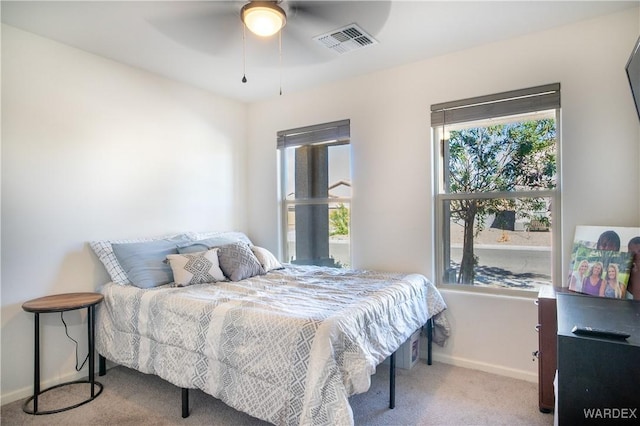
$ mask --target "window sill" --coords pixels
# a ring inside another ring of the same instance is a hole
[[[495,296],[525,299],[537,299],[539,291],[537,290],[526,290],[512,289],[494,288],[478,286],[458,284],[438,284],[437,287],[440,290],[444,290],[447,292],[466,293],[470,293],[478,295]]]

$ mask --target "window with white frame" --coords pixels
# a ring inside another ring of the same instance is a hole
[[[430,109],[435,153],[436,251],[436,270],[439,283],[478,288],[503,289],[519,291],[538,291],[540,286],[551,285],[560,270],[558,250],[560,245],[559,146],[560,84],[552,84],[434,105]]]
[[[350,231],[351,181],[350,168],[350,120],[334,122],[281,131],[277,133],[280,165],[282,236],[282,247],[285,261],[297,264],[307,264],[338,267],[347,267],[351,266]]]

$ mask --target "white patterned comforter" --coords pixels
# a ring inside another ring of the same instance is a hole
[[[107,284],[102,289],[105,299],[98,307],[96,342],[99,353],[110,360],[145,373],[155,374],[179,387],[200,389],[239,410],[277,425],[338,425],[353,424],[353,416],[348,400],[350,395],[367,391],[376,366],[392,353],[417,329],[435,315],[436,328],[448,335],[448,325],[442,312],[446,306],[439,292],[424,276],[287,265],[285,269],[237,282],[223,282],[178,288],[166,286],[144,290],[129,285]]]

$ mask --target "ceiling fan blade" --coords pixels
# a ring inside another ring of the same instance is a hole
[[[178,14],[171,16],[153,18],[148,20],[153,27],[169,38],[182,45],[212,56],[225,56],[225,52],[241,49],[242,33],[242,24],[239,12],[241,6],[234,2],[202,2],[197,9],[190,9],[188,13]]]
[[[361,27],[374,36],[380,31],[386,22],[391,8],[391,1],[343,1],[339,2],[327,1],[317,1],[285,0],[283,4],[287,4],[291,16],[287,21],[302,23],[319,31],[314,36],[345,26],[352,23],[356,23]]]
[[[325,62],[335,58],[335,54],[322,46],[314,40],[304,31],[305,27],[303,21],[298,21],[283,30],[282,41],[283,59],[283,63],[287,65],[306,65]]]

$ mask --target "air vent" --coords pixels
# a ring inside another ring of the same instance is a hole
[[[370,46],[378,43],[372,36],[368,34],[357,25],[355,24],[351,24],[341,28],[337,29],[325,34],[314,37],[313,39],[325,47],[340,54]]]

